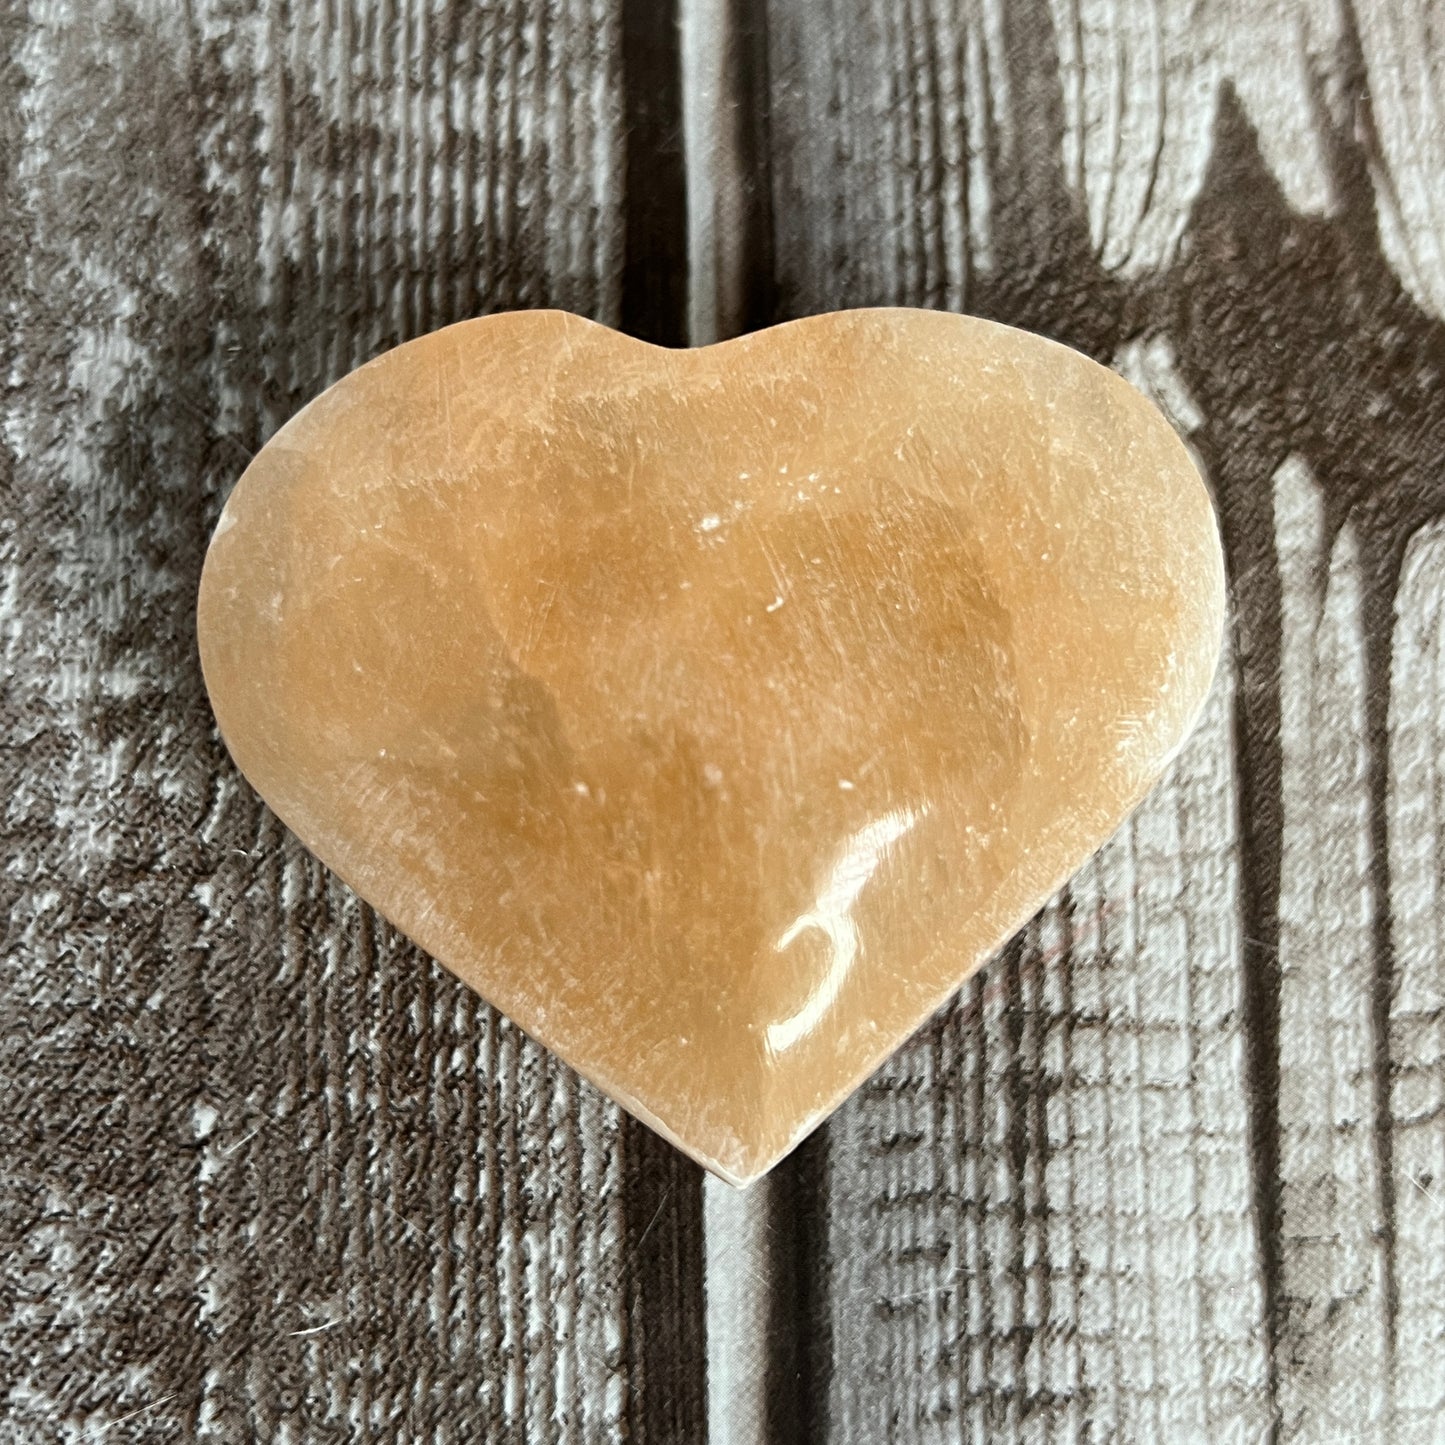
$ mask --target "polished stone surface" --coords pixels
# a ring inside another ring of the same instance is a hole
[[[739,1183],[762,1173],[817,1124],[1085,859],[1158,777],[1203,703],[1220,645],[1225,587],[1213,508],[1187,452],[1155,409],[1123,380],[1070,350],[976,318],[878,309],[821,316],[694,352],[663,352],[564,313],[506,314],[456,326],[401,347],[347,377],[292,420],[252,463],[221,515],[201,582],[199,633],[204,672],[223,735],[245,776],[307,845],[391,921],[586,1076],[714,1171]]]

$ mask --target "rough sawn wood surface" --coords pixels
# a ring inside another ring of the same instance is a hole
[[[0,973],[0,1436],[9,1441],[859,1442],[1419,1442],[1445,1441],[1445,25],[1431,0],[379,0],[14,0],[0,8],[0,710],[6,934]],[[194,657],[194,592],[209,528],[244,462],[309,396],[384,347],[456,319],[506,307],[562,306],[671,344],[862,303],[963,309],[1042,331],[1114,365],[1154,396],[1195,449],[1219,503],[1233,586],[1232,645],[1204,723],[1164,785],[1068,888],[761,1191],[729,1199],[416,952],[311,861],[238,779],[216,737]]]

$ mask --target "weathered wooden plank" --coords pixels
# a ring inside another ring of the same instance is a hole
[[[1283,599],[1282,717],[1284,826],[1280,921],[1280,1164],[1284,1316],[1279,1368],[1282,1439],[1317,1438],[1321,1430],[1385,1429],[1389,1390],[1384,1228],[1376,1147],[1371,996],[1374,909],[1386,903],[1373,897],[1363,716],[1364,668],[1358,549],[1352,529],[1328,536],[1321,492],[1306,466],[1292,457],[1275,477],[1276,544]]]
[[[1395,1079],[1433,1080],[1433,1012],[1391,1024],[1400,986],[1388,908],[1410,908],[1390,876],[1384,792],[1390,613],[1405,537],[1439,512],[1439,416],[1414,402],[1445,355],[1439,330],[1419,306],[1435,307],[1435,180],[1442,121],[1429,106],[1441,37],[1421,7],[1157,5],[1118,0],[880,6],[861,0],[807,7],[774,0],[772,162],[784,312],[876,301],[960,305],[1043,330],[1108,358],[1140,331],[1174,340],[1181,384],[1197,399],[1197,442],[1218,486],[1238,593],[1235,787],[1240,815],[1239,908],[1243,954],[1231,964],[1246,1028],[1249,1128],[1230,1131],[1240,1170],[1249,1158],[1270,1358],[1250,1388],[1290,1429],[1320,1433],[1342,1409],[1409,1433],[1399,1382],[1428,1368],[1436,1329],[1426,1276],[1394,1264],[1402,1192],[1413,1194],[1414,1255],[1438,1241],[1412,1173],[1392,1157],[1408,1113]],[[1292,451],[1317,472],[1330,536],[1352,519],[1358,528],[1356,624],[1331,643],[1334,670],[1355,685],[1325,688],[1315,730],[1291,730],[1280,678],[1283,653],[1315,675],[1318,638],[1285,593],[1273,544],[1271,480]],[[1326,826],[1312,737],[1333,761],[1354,760],[1357,811]],[[1347,1165],[1361,1212],[1337,1202],[1324,1239],[1309,1236],[1324,1175]],[[927,1410],[880,1379],[858,1387],[857,1400]],[[1334,955],[1348,986],[1324,1003],[1318,973]],[[830,1145],[835,1222],[845,1172],[838,1129]],[[1101,1419],[1131,1396],[1110,1376]],[[1349,1062],[1313,1047],[1316,1035],[1353,1050]],[[936,1167],[916,1153],[897,1186]],[[1186,1439],[1221,1425],[1180,1415]],[[938,1324],[916,1336],[927,1349],[952,1327]],[[1186,850],[1178,864],[1189,882],[1201,863]],[[1300,898],[1329,893],[1311,916]]]
[[[1445,707],[1445,528],[1436,522],[1410,538],[1398,600],[1392,664],[1390,771],[1391,922],[1399,984],[1390,1007],[1391,1054],[1398,1064],[1391,1082],[1390,1113],[1393,1126],[1398,1271],[1402,1282],[1393,1386],[1398,1439],[1427,1442],[1445,1417],[1445,874],[1442,870],[1442,845],[1445,841],[1445,797],[1441,785]]]
[[[871,1082],[831,1129],[830,1247],[837,1368],[832,1387],[833,1438],[972,1439],[1081,1440],[1091,1438],[1256,1439],[1269,1422],[1266,1351],[1251,1218],[1239,1018],[1240,959],[1227,674],[1199,731],[1166,784],[1009,952],[968,987],[956,1015],[911,1046]]]
[[[895,1438],[1094,1438],[1171,1428],[1179,1438],[1259,1438],[1274,1400],[1306,1439],[1358,1406],[1403,1441],[1432,1439],[1441,1400],[1441,1139],[1431,649],[1440,549],[1406,540],[1440,511],[1440,316],[1438,24],[1423,0],[1358,7],[1000,0],[711,0],[686,13],[731,36],[701,147],[722,136],[736,165],[692,172],[695,339],[779,315],[879,300],[986,310],[1118,359],[1176,398],[1220,489],[1239,598],[1235,728],[1211,719],[1212,750],[1035,925],[973,1002],[917,1046],[776,1184],[767,1288],[738,1295],[732,1323],[773,1314],[769,1418],[779,1439],[867,1425]],[[414,332],[495,305],[558,304],[681,339],[676,168],[679,99],[640,88],[672,78],[671,15],[634,5],[630,78],[620,6],[602,1],[164,6],[37,4],[0,16],[4,222],[3,588],[9,933],[0,1076],[23,1104],[0,1112],[0,1147],[27,1164],[1,1178],[0,1360],[21,1431],[79,1434],[142,1408],[109,1439],[168,1425],[200,1437],[663,1438],[700,1420],[697,1177],[617,1132],[615,1113],[374,921],[288,842],[223,767],[196,683],[187,630],[195,570],[218,496],[250,451],[325,380]],[[1284,614],[1320,584],[1275,566],[1271,481],[1290,452],[1309,460],[1329,529],[1353,518],[1359,591],[1311,649]],[[1286,653],[1292,678],[1338,675],[1307,734],[1331,758],[1365,739],[1358,785],[1332,838],[1300,805],[1310,777],[1278,680]],[[1238,1015],[1247,1020],[1263,1305],[1243,1224]],[[1377,1238],[1320,1191],[1340,1163],[1378,1209]],[[1315,972],[1338,952],[1352,987],[1325,1009]],[[1179,373],[1156,348],[1131,345],[1139,330],[1174,336]],[[1346,874],[1325,902],[1326,930],[1300,900]],[[1321,1133],[1312,1111],[1331,1080],[1339,1108]],[[1163,992],[1157,1003],[1128,993],[1136,969]],[[756,1389],[734,1435],[761,1429]],[[1352,1058],[1316,1067],[1326,1036]],[[1260,1308],[1282,1349],[1262,1358]],[[1180,970],[1174,940],[1203,936]]]
[[[768,1237],[771,1212],[771,1181],[764,1179],[741,1191],[717,1179],[707,1178],[704,1189],[706,1322],[707,1439],[711,1445],[750,1445],[768,1439],[768,1402],[771,1308],[774,1295]]]
[[[1248,1115],[1238,1089],[1243,1062],[1241,965],[1247,953],[1238,918],[1239,845],[1233,810],[1234,778],[1229,740],[1232,676],[1227,664],[1200,728],[1170,777],[1070,887],[1075,912],[1100,919],[1097,929],[1067,941],[1072,1002],[1062,1100],[1049,1257],[1070,1261],[1077,1281],[1073,1313],[1060,1321],[1077,1335],[1080,1382],[1093,1397],[1088,1419],[1101,1438],[1256,1439],[1269,1424],[1268,1365],[1247,1152]]]
[[[558,304],[617,321],[623,246],[618,12],[603,0],[526,4],[134,5],[39,2],[5,21],[5,186],[4,610],[7,900],[12,909],[3,987],[0,1357],[6,1439],[377,1439],[611,1440],[624,1437],[636,1362],[628,1322],[624,1162],[616,1111],[391,932],[308,859],[240,784],[216,741],[195,663],[191,618],[197,571],[220,498],[250,454],[298,405],[349,367],[406,336],[492,306]]]
[[[1369,79],[1369,107],[1361,118],[1369,128],[1382,248],[1416,301],[1436,317],[1445,316],[1445,201],[1441,195],[1445,174],[1445,32],[1438,7],[1429,0],[1372,0],[1354,6],[1362,59]]]
[[[982,79],[996,33],[982,13],[915,0],[899,5],[843,0],[806,4],[776,1],[769,6],[770,154],[779,300],[785,314],[802,314],[851,304],[925,304],[957,309],[963,304],[972,266],[988,264],[987,91]]]
[[[1106,268],[1141,277],[1172,262],[1208,167],[1222,87],[1228,85],[1256,134],[1262,156],[1292,210],[1331,217],[1341,209],[1330,130],[1351,127],[1366,148],[1382,251],[1418,304],[1439,317],[1445,310],[1445,214],[1441,200],[1445,163],[1445,32],[1431,0],[1379,0],[1347,5],[1321,0],[1285,6],[1207,0],[1201,4],[1157,4],[1150,0],[1049,0],[1053,35],[1063,81],[1062,155],[1069,186],[1085,203],[1091,236]]]
[[[829,1280],[837,1361],[828,1403],[834,1439],[896,1431],[899,1438],[1149,1438],[1255,1438],[1273,1410],[1253,1228],[1247,1116],[1239,1086],[1244,945],[1239,924],[1227,696],[1166,789],[1057,905],[1000,964],[991,1008],[988,976],[965,993],[978,1022],[937,1032],[891,1064],[829,1132]],[[1087,228],[1087,197],[1066,185],[1060,159],[1063,107],[1047,14],[1039,7],[774,7],[774,166],[785,311],[872,301],[978,306],[1110,353],[1122,337],[1126,303]],[[1188,413],[1165,347],[1120,358]]]
[[[1296,211],[1320,214],[1335,204],[1318,108],[1338,104],[1342,10],[1333,0],[1310,0],[1289,6],[1240,4],[1235,0],[1207,0],[1198,4],[1158,4],[1148,0],[1050,0],[1049,10],[1062,83],[1062,158],[1069,189],[1082,199],[1094,245],[1106,269],[1141,277],[1172,262],[1208,167],[1222,88],[1228,84],[1257,133],[1264,161]]]
[[[689,343],[703,345],[767,325],[773,318],[773,217],[767,141],[770,106],[768,32],[765,0],[681,0],[683,127],[687,161]]]
[[[1416,300],[1438,317],[1445,308],[1445,218],[1440,199],[1445,166],[1445,114],[1438,100],[1445,88],[1445,34],[1430,0],[1379,0],[1346,6],[1323,0],[1288,6],[1243,5],[1227,0],[1192,5],[1151,3],[1147,0],[1051,0],[1052,31],[1064,78],[1062,154],[1070,187],[1085,200],[1091,235],[1106,267],[1141,276],[1172,261],[1207,169],[1222,86],[1228,83],[1257,135],[1262,156],[1294,211],[1317,215],[1337,214],[1341,201],[1332,173],[1330,126],[1355,126],[1367,146],[1382,250]]]

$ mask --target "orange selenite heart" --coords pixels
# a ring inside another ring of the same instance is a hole
[[[695,351],[665,352],[564,313],[505,314],[455,326],[392,351],[339,382],[284,427],[249,467],[223,512],[207,557],[198,608],[201,661],[222,733],[240,769],[305,844],[393,923],[608,1094],[727,1180],[756,1178],[803,1138],[1104,840],[1158,777],[1202,706],[1220,648],[1225,584],[1215,517],[1195,466],[1160,414],[1124,381],[1077,353],[1018,331],[957,315],[879,309],[821,316]]]

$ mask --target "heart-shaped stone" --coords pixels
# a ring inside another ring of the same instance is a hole
[[[1220,644],[1225,588],[1211,501],[1185,449],[1156,410],[1124,381],[1077,353],[1018,331],[958,315],[876,309],[818,317],[695,351],[665,352],[564,313],[507,314],[455,326],[394,350],[339,382],[286,425],[247,469],[221,516],[201,580],[198,638],[221,732],[242,771],[304,843],[393,923],[606,1092],[724,1179],[749,1181],[797,1144],[1104,840],[1159,775],[1203,704]]]

